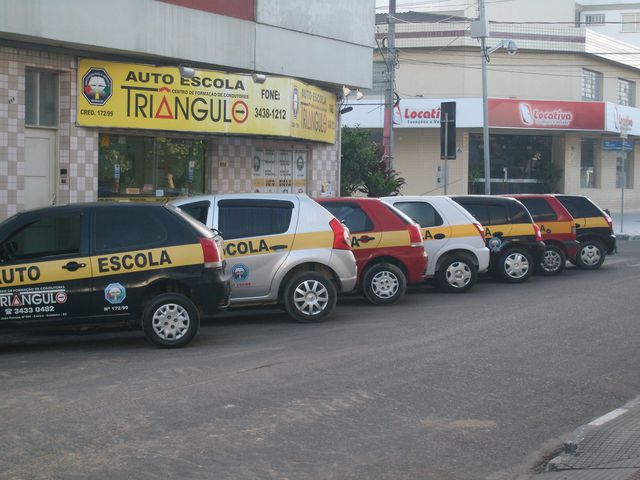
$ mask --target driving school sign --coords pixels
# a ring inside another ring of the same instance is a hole
[[[207,70],[197,70],[193,78],[181,77],[177,67],[157,67],[146,65],[98,61],[84,59],[79,61],[78,78],[79,87],[77,123],[82,126],[144,129],[195,132],[281,136],[335,143],[336,115],[335,109],[336,99],[335,95],[294,79],[270,77],[262,84],[254,84],[252,76]]]

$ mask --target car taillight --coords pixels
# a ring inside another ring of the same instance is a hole
[[[577,233],[577,229],[576,224],[577,223],[573,222],[571,224],[571,235],[575,237]]]
[[[338,220],[334,218],[330,222],[330,226],[334,234],[333,249],[351,250],[351,241],[349,229],[342,223]]]
[[[478,231],[479,234],[483,241],[485,240],[485,231],[483,226],[479,223],[474,223],[474,225]]]
[[[202,247],[203,253],[204,258],[205,268],[220,267],[222,266],[221,257],[218,248],[214,239],[212,238],[200,237],[199,241]]]
[[[611,217],[606,213],[604,213],[604,215],[606,222],[607,222],[610,229],[613,230],[613,222]]]
[[[535,234],[535,240],[538,241],[542,241],[542,238],[541,231],[538,225],[534,223],[533,226],[533,227]]]
[[[415,224],[409,224],[407,228],[408,228],[409,235],[412,248],[413,247],[423,247],[422,238],[422,233],[419,225]]]

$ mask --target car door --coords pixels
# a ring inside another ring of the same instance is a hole
[[[265,199],[249,199],[216,197],[213,224],[223,237],[227,270],[232,278],[232,299],[241,299],[265,296],[269,294],[275,274],[290,253],[295,235],[299,209],[299,202],[296,197],[289,200]]]
[[[383,233],[380,228],[376,228],[375,219],[366,213],[364,209],[354,202],[326,202],[321,204],[325,208],[340,221],[347,226],[351,234],[351,246],[355,256],[358,261],[366,260],[371,254],[372,250],[379,246]]]
[[[68,208],[36,216],[27,214],[16,222],[12,222],[9,230],[2,233],[0,239],[0,321],[18,322],[22,323],[50,321],[64,323],[69,320],[87,316],[87,307],[91,290],[91,267],[88,252],[88,215],[81,209]]]
[[[174,265],[176,258],[171,248],[179,243],[175,237],[180,234],[172,228],[171,219],[164,216],[161,207],[155,208],[143,205],[114,204],[97,206],[93,211],[91,261],[93,268],[93,289],[90,310],[93,316],[106,316],[115,321],[137,315],[147,286],[157,280],[166,277],[164,270]]]
[[[397,208],[420,224],[422,233],[424,247],[429,259],[436,259],[449,241],[451,237],[452,231],[451,226],[446,223],[442,215],[430,201],[426,200],[397,201],[392,204]],[[435,271],[435,262],[430,261],[429,264]]]

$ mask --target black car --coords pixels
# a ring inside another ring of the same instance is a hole
[[[197,333],[201,315],[208,315],[229,304],[230,285],[214,235],[202,225],[172,206],[157,204],[103,204],[93,203],[44,208],[17,214],[0,224],[0,329],[52,326],[124,324],[142,328],[150,341],[161,347],[181,347],[190,342]]]
[[[542,259],[544,255],[545,247],[539,227],[534,223],[530,214],[521,202],[512,198],[477,195],[478,196],[452,196],[451,198],[472,214],[484,226],[486,243],[491,252],[490,271],[500,278],[511,283],[517,283],[525,281],[532,275],[534,268]]]
[[[598,269],[603,263],[606,255],[616,252],[616,237],[613,232],[613,223],[611,217],[601,209],[587,197],[575,195],[555,195],[558,199],[574,218],[576,225],[576,238],[580,245],[576,258],[572,262],[580,268],[588,270]]]

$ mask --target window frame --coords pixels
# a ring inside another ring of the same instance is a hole
[[[636,33],[640,32],[640,12],[630,12],[628,13],[621,13],[621,28],[620,33]]]
[[[585,68],[582,69],[581,90],[581,97],[583,101],[602,101],[603,83],[603,73],[597,71]],[[588,91],[593,92],[588,95]],[[588,81],[589,85],[586,85]]]
[[[294,219],[294,212],[296,208],[293,202],[285,200],[257,199],[221,199],[216,202],[216,228],[225,240],[260,237],[267,236],[281,235],[285,234],[291,230]],[[273,208],[283,208],[290,209],[291,213],[287,227],[284,230],[270,233],[262,233],[246,236],[233,236],[229,235],[221,224],[222,216],[222,208],[227,207],[262,208],[270,207]]]
[[[636,82],[634,81],[623,78],[618,78],[617,88],[618,100],[619,105],[635,107],[636,86]],[[621,87],[624,85],[627,85],[627,93],[628,97],[624,103],[622,96],[623,92]]]
[[[58,129],[60,122],[60,73],[57,71],[27,67],[25,70],[25,127],[32,128]],[[54,98],[55,102],[55,111],[53,116],[55,121],[53,125],[41,125],[40,120],[41,115],[40,108],[40,99],[41,95],[40,76],[42,73],[51,74],[55,79],[54,90],[56,94]],[[27,123],[27,105],[29,93],[28,90],[28,82],[27,80],[28,72],[32,72],[36,74],[35,90],[35,107],[36,123]]]
[[[580,188],[585,189],[596,189],[600,188],[600,160],[597,149],[597,139],[589,137],[582,137],[580,147]],[[593,151],[593,181],[592,185],[587,184],[587,182],[583,182],[583,172],[590,167],[588,166],[583,166],[584,152],[584,146],[590,144]]]

